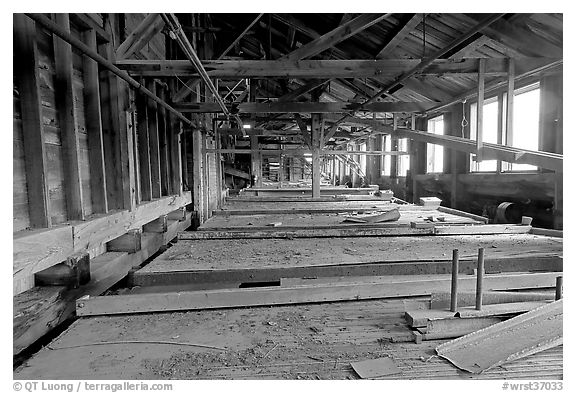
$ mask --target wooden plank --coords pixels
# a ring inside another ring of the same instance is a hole
[[[456,311],[444,310],[414,310],[406,311],[405,316],[408,325],[412,327],[426,327],[430,321],[457,318],[471,318],[492,316],[517,314],[529,311],[548,303],[547,301],[534,301],[530,302],[505,303],[485,305],[482,310],[476,310],[474,306],[462,307]]]
[[[292,230],[283,228],[271,230],[263,230],[265,229],[247,231],[235,230],[217,231],[219,230],[202,231],[183,233],[179,235],[179,239],[193,240],[208,239],[277,239],[286,238],[335,237],[352,237],[375,236],[402,236],[431,235],[434,228],[427,228],[421,229],[404,227],[394,228],[389,228],[383,227],[377,228],[367,228],[356,225],[355,227],[347,228],[330,228],[298,229]]]
[[[126,233],[108,242],[106,246],[108,252],[125,252],[131,254],[141,250],[142,244],[142,229],[131,229]]]
[[[56,105],[62,137],[62,147],[64,151],[64,164],[67,215],[69,220],[83,220],[85,216],[85,209],[83,201],[82,181],[80,171],[80,149],[74,108],[75,104],[73,96],[72,79],[73,70],[71,45],[58,38],[54,38],[55,90]],[[62,26],[69,33],[70,27],[68,14],[60,13],[54,14],[56,23]]]
[[[422,275],[436,275],[450,273],[450,263],[446,261],[422,261],[399,260],[368,263],[342,263],[331,265],[314,265],[279,267],[238,267],[227,269],[215,269],[194,268],[194,262],[190,263],[190,268],[182,267],[172,271],[154,270],[154,265],[134,273],[133,281],[135,285],[145,286],[166,285],[184,285],[192,283],[239,282],[263,282],[280,281],[283,286],[288,282],[298,282],[302,285],[315,283],[322,284],[376,282],[381,281],[390,282],[387,277],[391,275],[417,276]],[[538,271],[562,271],[562,260],[558,257],[524,257],[514,258],[498,258],[486,260],[488,270],[499,272]],[[460,274],[473,274],[477,262],[468,258],[460,261]],[[161,264],[162,260],[152,263]],[[551,282],[553,278],[546,279]]]
[[[103,41],[106,43],[111,41],[110,34],[102,28],[102,26],[97,23],[89,14],[81,13],[69,13],[71,21],[81,26],[88,31],[90,30],[94,30],[99,40]]]
[[[537,235],[553,237],[563,238],[563,231],[561,230],[557,230],[541,228],[536,228],[532,227],[530,233]]]
[[[202,224],[207,218],[204,213],[205,209],[204,204],[204,194],[206,190],[203,174],[204,172],[204,166],[203,139],[200,128],[195,128],[192,133],[192,148],[193,170],[193,192],[194,210],[198,213],[199,224]]]
[[[166,111],[164,107],[160,106],[157,113],[158,119],[159,148],[160,150],[160,167],[161,195],[169,195],[171,192],[169,172],[170,171],[169,148],[170,146],[168,132],[168,125],[166,115]],[[158,92],[157,93],[160,99],[165,100],[166,98],[165,89],[162,85],[158,85],[157,88]]]
[[[186,206],[192,202],[191,196],[191,192],[186,192],[181,196],[170,196],[149,202],[143,203],[131,212],[127,210],[116,212],[85,222],[74,224],[73,228],[74,250],[92,249],[115,238],[129,230],[138,228],[157,218],[161,215],[166,214],[180,207]]]
[[[357,104],[344,102],[277,102],[255,103],[247,102],[233,105],[237,108],[238,113],[342,113],[359,110]],[[425,111],[437,104],[430,102],[375,102],[364,106],[360,110],[370,112],[418,112]],[[177,103],[174,108],[184,113],[217,113],[222,112],[221,107],[216,103]]]
[[[492,368],[562,344],[563,338],[563,300],[555,301],[516,317],[441,345],[436,348],[436,353],[441,357],[446,359],[459,368],[472,373],[479,373]]]
[[[449,279],[438,280],[390,283],[352,284],[317,286],[305,286],[290,288],[254,288],[235,290],[218,290],[148,294],[96,297],[84,297],[78,300],[76,310],[78,316],[111,315],[117,314],[208,309],[238,307],[291,304],[370,299],[405,296],[413,296],[430,294],[437,287],[447,287]],[[487,277],[487,286],[493,282]]]
[[[182,195],[183,190],[182,153],[182,148],[181,135],[183,131],[182,127],[182,123],[177,121],[175,117],[168,113],[168,124],[170,124],[169,132],[170,134],[170,154],[171,174],[172,178],[171,183],[172,187],[171,190],[173,194]]]
[[[252,203],[253,202],[333,202],[360,201],[381,201],[386,202],[391,200],[394,194],[390,191],[382,190],[381,195],[380,196],[372,195],[344,195],[322,196],[318,198],[313,198],[310,196],[280,196],[276,197],[272,196],[252,196],[228,197],[226,201],[235,203],[240,202]]]
[[[26,232],[21,232],[14,235],[13,240],[13,279],[15,283],[26,277],[30,277],[35,273],[66,260],[67,256],[73,253],[73,238],[71,226],[62,226],[49,229],[44,229]],[[18,293],[30,288],[23,287],[17,288],[15,284],[14,290]]]
[[[460,235],[483,234],[494,234],[529,233],[532,227],[528,225],[500,225],[496,224],[492,225],[487,224],[485,225],[465,225],[459,226],[437,225],[434,226],[434,235]]]
[[[156,102],[150,100],[146,100],[147,106],[148,127],[149,145],[150,164],[151,172],[152,198],[160,198],[161,194],[161,179],[160,156],[159,134],[157,106]],[[156,85],[153,79],[146,79],[146,87],[156,95]]]
[[[483,304],[485,305],[489,304],[510,303],[525,301],[533,301],[554,300],[554,293],[532,293],[492,291],[485,291],[483,294]],[[430,309],[447,309],[450,305],[450,295],[447,291],[443,293],[435,293],[431,294]],[[460,291],[458,295],[458,307],[463,307],[475,305],[476,292],[464,292]]]
[[[242,78],[300,78],[304,79],[321,78],[325,79],[336,78],[377,78],[392,77],[408,71],[417,66],[421,61],[417,59],[388,59],[384,60],[308,60],[294,61],[272,60],[202,60],[202,64],[211,78],[237,79]],[[173,76],[198,77],[197,71],[188,60],[118,60],[115,65],[133,75],[161,77]],[[471,76],[476,75],[478,70],[478,59],[436,59],[426,68],[418,71],[415,75],[449,75]],[[487,58],[486,63],[486,76],[500,76],[507,74],[507,60],[503,58]],[[534,57],[527,57],[522,59],[522,64],[518,64],[520,73],[557,61],[560,58]]]
[[[224,169],[224,173],[237,177],[243,178],[249,180],[251,180],[251,176],[250,174],[229,166],[225,166]]]
[[[105,169],[104,150],[104,145],[102,131],[102,126],[100,100],[100,90],[98,68],[98,63],[86,56],[83,56],[83,69],[84,95],[86,123],[86,128],[88,136],[88,143],[90,170],[91,201],[93,213],[108,213],[108,205]],[[83,33],[83,39],[87,46],[97,51],[96,33],[94,29],[89,29]]]
[[[478,81],[478,89],[476,111],[476,120],[476,153],[478,160],[482,161],[483,157],[483,120],[485,85],[485,62],[484,58],[479,60]]]
[[[49,199],[48,182],[47,159],[44,142],[44,130],[42,118],[39,67],[38,62],[38,51],[36,39],[36,28],[34,22],[24,15],[14,13],[13,20],[14,74],[20,98],[22,124],[23,146],[25,157],[25,165],[27,184],[28,205],[31,228],[51,227],[50,201]]]
[[[295,61],[316,55],[334,46],[340,42],[359,33],[371,26],[390,16],[392,14],[362,14],[346,23],[341,25],[327,33],[304,45],[283,57],[283,60]]]
[[[410,14],[402,20],[400,20],[398,26],[387,35],[386,38],[385,43],[382,48],[376,56],[375,55],[376,59],[382,59],[390,56],[396,47],[400,45],[403,40],[418,26],[422,18],[420,14]]]
[[[452,214],[456,215],[473,219],[481,222],[488,223],[489,219],[486,217],[479,216],[474,214],[442,206],[439,206],[437,209],[438,211],[450,214]]]

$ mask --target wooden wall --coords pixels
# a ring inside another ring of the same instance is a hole
[[[13,163],[13,196],[14,272],[15,294],[33,287],[33,273],[63,261],[83,243],[92,257],[106,251],[105,242],[124,234],[131,225],[147,223],[135,219],[140,206],[149,206],[152,211],[144,216],[150,221],[190,203],[190,194],[183,191],[182,182],[180,131],[182,126],[161,107],[128,88],[128,84],[23,14],[14,14]],[[69,28],[70,34],[113,61],[116,49],[147,15],[143,14],[48,14],[60,27]],[[165,58],[164,34],[157,33],[134,57],[150,59]],[[162,98],[168,101],[171,93],[165,81],[149,79],[144,82]],[[74,232],[92,223],[96,231],[107,235],[84,242]],[[62,243],[73,242],[65,247],[55,244],[63,228],[72,233],[63,233]],[[163,202],[164,198],[179,196],[176,205]],[[117,218],[113,225],[101,219],[108,216]],[[148,179],[151,190],[148,194],[143,190]],[[144,141],[141,134],[145,131],[149,138]],[[141,155],[144,150],[154,154]],[[98,229],[99,224],[108,227]]]

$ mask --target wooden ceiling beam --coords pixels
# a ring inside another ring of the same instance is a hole
[[[418,14],[409,14],[399,22],[399,24],[386,38],[386,40],[382,48],[375,57],[377,59],[383,59],[389,57],[393,51],[420,23],[422,19],[422,16]]]
[[[142,21],[119,46],[116,51],[116,59],[125,59],[140,51],[164,26],[164,22],[160,16],[160,14],[154,13],[149,13]]]
[[[294,51],[284,56],[283,59],[295,61],[304,59],[318,54],[355,35],[371,26],[392,15],[393,14],[361,14],[355,18],[306,44]]]
[[[463,74],[476,75],[478,70],[478,59],[465,59],[461,60],[447,59],[437,59],[426,61],[427,65],[422,67],[422,61],[417,59],[388,59],[386,60],[303,60],[298,62],[274,60],[203,60],[202,64],[209,77],[225,79],[252,78],[300,78],[304,79],[321,78],[378,78],[395,76],[401,73],[410,73],[410,75],[432,75]],[[160,77],[181,76],[198,77],[198,71],[186,60],[117,60],[116,65],[134,75],[150,77]],[[507,60],[503,58],[492,58],[486,60],[486,75],[505,75],[507,70]],[[519,65],[527,69],[552,62],[558,58],[532,57],[520,58]]]
[[[356,110],[357,105],[353,103],[341,102],[281,102],[253,103],[249,102],[227,107],[229,113],[344,113]],[[422,112],[436,105],[436,103],[412,102],[375,102],[365,106],[362,110],[370,112]],[[216,103],[181,103],[174,105],[177,109],[185,113],[215,113],[222,112],[220,105]]]

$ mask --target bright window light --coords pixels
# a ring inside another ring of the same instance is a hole
[[[243,124],[243,128],[246,129],[251,129],[251,125],[249,124]]]

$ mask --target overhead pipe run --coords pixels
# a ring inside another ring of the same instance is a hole
[[[162,13],[161,15],[170,31],[170,37],[176,40],[188,59],[198,72],[201,78],[213,95],[218,105],[227,117],[232,116],[219,94],[217,89],[212,82],[201,62],[184,32],[176,16],[172,13]],[[236,120],[240,128],[242,129],[242,122],[238,115],[232,115]]]
[[[51,32],[77,49],[85,55],[89,57],[125,81],[136,90],[142,93],[177,116],[181,120],[192,127],[195,124],[187,118],[180,112],[158,97],[133,78],[125,71],[121,70],[111,62],[100,55],[81,41],[70,34],[64,29],[53,22],[44,15],[35,13],[26,13],[27,16],[46,29]]]

